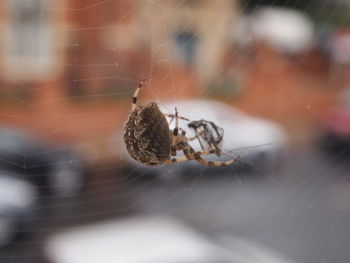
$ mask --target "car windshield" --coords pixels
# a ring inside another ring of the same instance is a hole
[[[9,151],[13,153],[23,153],[24,150],[29,143],[28,139],[26,139],[30,136],[26,134],[25,133],[11,128],[5,127],[0,127],[0,151]]]

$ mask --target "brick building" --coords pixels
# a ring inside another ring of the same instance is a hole
[[[0,2],[1,30],[0,63],[1,72],[0,121],[13,123],[38,132],[48,138],[70,140],[83,147],[84,151],[94,157],[100,158],[106,155],[106,141],[121,125],[129,109],[129,97],[140,79],[145,77],[150,80],[148,85],[152,87],[142,94],[142,99],[178,99],[182,97],[196,96],[198,87],[211,79],[220,66],[228,41],[228,32],[237,11],[234,1],[224,0],[213,1],[205,0],[183,1],[176,0],[162,1],[111,0],[107,1],[85,0],[29,0],[23,1],[8,0]]]

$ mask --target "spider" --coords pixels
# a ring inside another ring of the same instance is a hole
[[[124,130],[124,140],[127,150],[131,157],[140,163],[147,166],[158,166],[165,163],[170,164],[191,160],[195,160],[205,166],[225,166],[233,164],[238,158],[233,159],[225,162],[215,161],[207,161],[202,158],[203,155],[217,154],[219,157],[221,152],[220,145],[223,138],[223,130],[212,122],[204,120],[194,121],[190,122],[189,119],[179,116],[175,107],[175,114],[163,114],[155,102],[151,102],[145,105],[137,105],[139,91],[147,80],[143,79],[138,86],[133,95],[132,100],[131,111],[126,122]],[[186,133],[183,129],[179,128],[179,118],[189,122],[188,127],[195,132],[195,136],[190,138],[186,137]],[[198,139],[203,151],[195,151],[188,142]],[[175,127],[172,131],[166,118],[167,117],[171,118],[170,122],[175,119]],[[184,156],[176,157],[177,151],[183,151]]]

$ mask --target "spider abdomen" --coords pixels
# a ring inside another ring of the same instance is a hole
[[[125,125],[124,135],[124,139],[126,146],[126,148],[131,157],[137,161],[149,166],[156,166],[160,165],[166,161],[170,154],[171,143],[169,131],[169,126],[165,117],[158,107],[156,103],[152,102],[144,106],[138,106],[130,115]]]

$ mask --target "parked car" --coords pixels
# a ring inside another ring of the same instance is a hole
[[[350,156],[350,87],[341,93],[338,100],[338,103],[334,106],[328,109],[322,121],[322,133],[320,141],[323,148],[324,149],[332,153],[332,154],[337,153],[341,154],[343,156]]]
[[[0,171],[8,171],[13,172],[32,182],[37,186],[41,193],[59,196],[70,196],[79,192],[84,178],[84,165],[81,157],[70,148],[57,144],[45,142],[35,137],[29,132],[19,128],[7,125],[0,125]]]
[[[312,20],[304,12],[291,8],[275,7],[269,6],[271,7],[263,7],[257,8],[251,17],[251,26],[253,35],[256,40],[261,40],[268,44],[272,47],[281,52],[291,55],[295,55],[302,54],[306,51],[313,45],[314,37],[314,26]]]
[[[341,28],[336,30],[330,35],[328,43],[328,50],[329,56],[331,60],[334,64],[343,65],[349,65],[350,63],[350,28],[344,27],[346,28]]]
[[[37,192],[34,186],[30,183],[20,178],[14,174],[1,172],[0,175],[0,248],[8,244],[15,239],[15,238],[21,231],[25,229],[26,225],[35,213],[35,208],[37,201]]]
[[[223,238],[221,243],[214,240],[176,219],[164,217],[134,217],[121,220],[109,221],[81,227],[55,234],[48,238],[44,251],[45,257],[49,263],[91,263],[95,262],[106,263],[116,262],[121,263],[147,263],[151,262],[158,263],[224,263],[289,263],[294,262],[281,255],[250,240],[237,237]]]
[[[209,160],[220,161],[231,159],[239,156],[241,160],[228,167],[204,167],[196,161],[181,162],[173,164],[164,164],[158,167],[146,167],[133,160],[126,151],[123,141],[123,130],[118,130],[116,139],[118,145],[113,145],[113,149],[119,149],[115,152],[125,161],[126,166],[130,166],[135,170],[141,169],[143,174],[154,174],[165,177],[171,167],[179,175],[185,173],[186,169],[190,169],[192,171],[202,169],[215,172],[227,169],[231,172],[233,167],[248,168],[254,171],[265,171],[275,168],[279,166],[286,152],[287,140],[287,136],[284,130],[277,124],[271,121],[265,119],[252,117],[224,103],[211,100],[185,100],[167,103],[160,107],[163,113],[174,113],[175,106],[178,110],[180,115],[192,121],[204,119],[214,123],[223,130],[222,154],[218,156],[214,154],[203,157]],[[189,122],[181,120],[179,126],[186,131],[188,137],[195,136]],[[199,140],[194,140],[188,143],[197,151],[202,150]],[[169,128],[174,129],[174,121],[172,121]],[[182,156],[179,152],[177,156]]]

